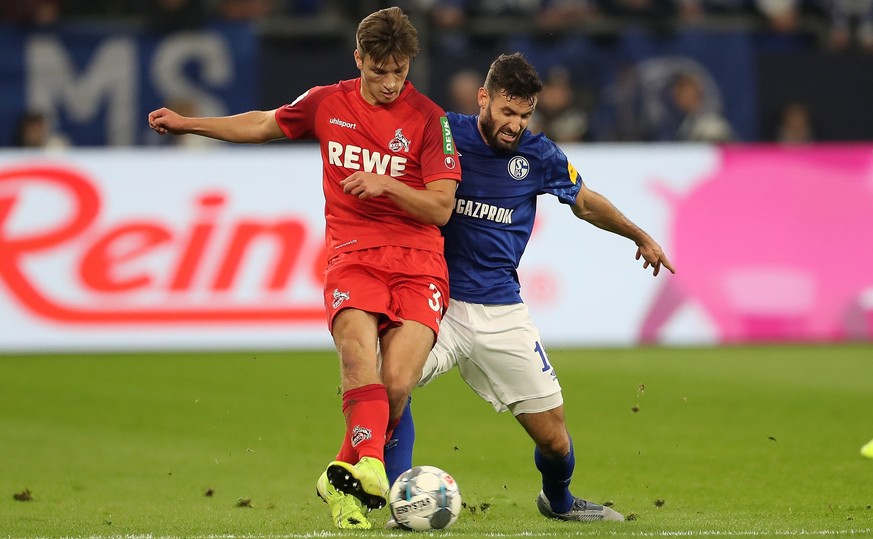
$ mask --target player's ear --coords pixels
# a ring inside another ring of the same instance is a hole
[[[478,104],[480,108],[486,108],[488,104],[489,98],[487,90],[483,87],[480,87],[477,94],[477,98]]]
[[[358,49],[355,49],[354,54],[355,61],[357,68],[357,69],[362,70],[363,68],[363,62],[362,58]]]

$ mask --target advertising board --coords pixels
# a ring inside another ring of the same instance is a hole
[[[296,348],[331,348],[324,316],[320,282],[324,259],[321,163],[316,145],[236,146],[222,145],[203,149],[77,150],[57,153],[0,151],[0,350]],[[621,211],[660,242],[678,271],[653,277],[634,257],[637,248],[628,240],[579,221],[565,205],[543,196],[533,236],[519,271],[523,294],[548,346],[623,346],[641,343],[690,344],[769,342],[829,342],[873,337],[873,251],[864,239],[873,236],[873,148],[867,145],[806,147],[673,145],[569,145],[566,152],[588,186],[609,198]]]

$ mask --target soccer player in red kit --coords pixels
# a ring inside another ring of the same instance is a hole
[[[406,81],[412,59],[420,50],[416,31],[399,7],[380,10],[364,18],[358,26],[354,58],[361,77],[310,89],[291,103],[272,111],[253,111],[232,116],[208,118],[184,117],[164,107],[149,114],[149,126],[160,134],[196,134],[229,142],[258,143],[280,138],[319,140],[322,157],[328,263],[325,273],[324,296],[329,326],[339,355],[346,431],[340,452],[317,481],[317,492],[330,507],[334,524],[340,528],[371,528],[364,511],[385,505],[389,486],[384,467],[384,443],[398,420],[434,343],[448,299],[448,279],[439,227],[449,221],[460,170],[445,112]]]

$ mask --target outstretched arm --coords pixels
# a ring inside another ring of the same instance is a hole
[[[572,208],[573,213],[578,217],[602,229],[625,237],[633,241],[637,246],[636,259],[644,258],[643,269],[652,266],[654,276],[658,275],[662,265],[675,275],[675,270],[665,255],[660,245],[656,242],[644,231],[627,218],[605,197],[589,189],[583,184],[581,189]]]
[[[283,138],[284,134],[275,119],[275,111],[252,111],[231,116],[217,117],[186,117],[166,108],[161,108],[150,113],[148,117],[149,126],[157,133],[163,135],[168,133],[176,135],[187,134],[194,134],[219,140],[237,143],[262,143],[276,139]]]

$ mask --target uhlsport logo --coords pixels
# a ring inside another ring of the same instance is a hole
[[[329,121],[330,124],[336,125],[340,127],[349,129],[356,130],[356,123],[348,122],[344,120],[337,118],[331,118]]]
[[[522,180],[528,175],[530,167],[528,160],[522,156],[515,156],[508,162],[508,172],[515,180]]]

